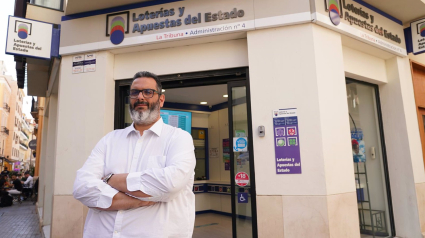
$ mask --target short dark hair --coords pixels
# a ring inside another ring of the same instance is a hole
[[[138,78],[143,78],[141,77],[149,78],[153,78],[156,82],[157,86],[157,90],[161,95],[162,91],[162,85],[160,81],[158,76],[156,74],[146,71],[140,71],[135,74],[133,78],[133,82]]]
[[[4,167],[4,170],[8,170],[8,167]]]
[[[29,171],[27,171],[23,174],[27,175],[28,174],[29,175],[30,174]]]

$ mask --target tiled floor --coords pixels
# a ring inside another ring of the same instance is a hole
[[[25,201],[21,204],[15,204],[9,207],[0,208],[0,230],[1,232],[0,237],[8,237],[31,238],[42,238],[41,233],[39,227],[38,215],[36,214],[35,205],[33,205],[31,201]]]
[[[193,238],[218,238],[216,237],[225,238],[232,238],[232,220],[230,216],[219,215],[217,214],[208,213],[206,214],[196,215],[195,222],[195,226],[194,231]],[[251,221],[243,219],[239,219],[237,223],[237,231],[238,237],[251,237],[251,232],[252,226]]]

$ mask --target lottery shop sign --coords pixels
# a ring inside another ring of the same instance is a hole
[[[53,25],[51,24],[13,16],[9,16],[8,28],[6,42],[6,47],[5,54],[18,55],[29,57],[46,59],[50,59],[53,54],[52,42],[53,40]],[[55,35],[55,41],[58,41],[59,37]]]

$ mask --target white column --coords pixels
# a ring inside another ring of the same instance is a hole
[[[53,191],[54,184],[55,170],[55,161],[56,159],[55,154],[57,139],[56,141],[56,137],[57,129],[56,131],[57,121],[57,105],[58,99],[57,95],[52,94],[49,98],[44,119],[45,121],[44,127],[46,127],[47,131],[45,139],[46,151],[44,155],[45,156],[44,165],[44,174],[43,178],[44,182],[43,222],[43,226],[50,225],[52,222]]]
[[[72,56],[67,56],[62,58],[61,66],[59,92],[58,111],[57,145],[56,150],[55,177],[52,229],[52,237],[82,237],[83,225],[85,219],[84,214],[87,211],[81,203],[73,198],[72,193],[76,172],[84,164],[97,142],[105,135],[114,129],[114,105],[115,83],[113,79],[114,61],[114,55],[108,52],[96,52],[96,71],[92,72],[76,74],[72,74]]]
[[[262,138],[254,134],[255,172],[257,193],[258,229],[260,237],[347,237],[360,237],[354,177],[354,170],[352,161],[348,112],[341,40],[340,34],[313,24],[298,25],[248,32],[248,45],[253,131],[262,124],[266,127],[266,136]],[[302,174],[294,174],[276,175],[275,164],[272,110],[297,107],[298,112]],[[271,209],[278,212],[270,213]]]
[[[421,143],[419,134],[412,80],[408,58],[395,57],[386,61],[388,84],[380,85],[380,94],[387,155],[394,217],[395,221],[396,235],[401,237],[418,238],[424,238],[421,234],[421,226],[419,221],[418,204],[415,187],[415,183],[420,184],[425,182],[424,164],[422,156]]]

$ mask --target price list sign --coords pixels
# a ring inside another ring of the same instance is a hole
[[[301,167],[300,148],[299,133],[297,111],[296,107],[289,109],[283,109],[273,110],[273,123],[275,155],[276,165],[276,174],[301,174]]]

